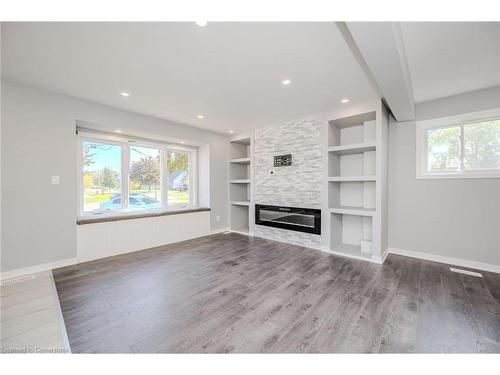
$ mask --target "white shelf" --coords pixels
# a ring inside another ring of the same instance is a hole
[[[371,254],[361,252],[361,246],[342,243],[334,246],[330,249],[330,253],[334,254],[362,260],[367,260],[371,261],[372,259]]]
[[[337,207],[329,208],[330,213],[341,214],[360,216],[367,216],[372,217],[376,214],[376,210],[372,208],[356,207],[344,206],[339,206]]]
[[[347,145],[333,146],[329,147],[328,150],[330,152],[339,154],[344,155],[360,153],[368,151],[372,151],[376,150],[376,142],[366,142],[362,143],[359,143]]]
[[[333,182],[357,182],[372,181],[376,181],[376,176],[337,176],[335,177],[330,177],[329,176],[328,181]]]
[[[232,205],[245,206],[250,206],[250,202],[248,201],[232,201],[230,202]]]
[[[230,160],[229,163],[238,164],[250,164],[250,158],[248,157],[244,158],[242,158],[234,159]]]
[[[250,180],[248,179],[242,179],[240,180],[230,180],[230,183],[235,184],[250,184]]]
[[[234,143],[244,145],[250,145],[251,143],[251,137],[249,136],[245,136],[237,136],[231,139],[230,142],[230,143]]]

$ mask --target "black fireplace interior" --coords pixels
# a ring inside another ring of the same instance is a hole
[[[255,207],[255,224],[284,229],[316,234],[321,234],[321,210],[316,209],[276,206],[264,205],[257,204]]]

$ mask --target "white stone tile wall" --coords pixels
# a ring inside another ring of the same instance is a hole
[[[322,122],[320,116],[313,116],[255,130],[254,143],[254,200],[256,204],[263,204],[321,209],[322,146],[321,137]],[[255,236],[316,248],[321,248],[321,236],[317,235],[255,225]],[[283,167],[273,167],[274,155],[292,154],[292,165]]]

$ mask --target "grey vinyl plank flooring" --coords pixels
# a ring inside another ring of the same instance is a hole
[[[76,353],[265,353],[331,353],[500,352],[500,275],[485,273],[482,279],[450,272],[446,265],[393,255],[382,265],[330,255],[302,247],[236,234],[218,234],[188,241],[85,263],[53,271],[60,302],[72,351]]]

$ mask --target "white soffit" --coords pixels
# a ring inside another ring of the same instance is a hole
[[[395,118],[399,121],[412,120],[415,116],[415,104],[413,96],[413,90],[399,24],[391,22],[347,22],[347,27],[352,38],[364,61],[359,64],[366,64],[380,93],[390,108]]]

